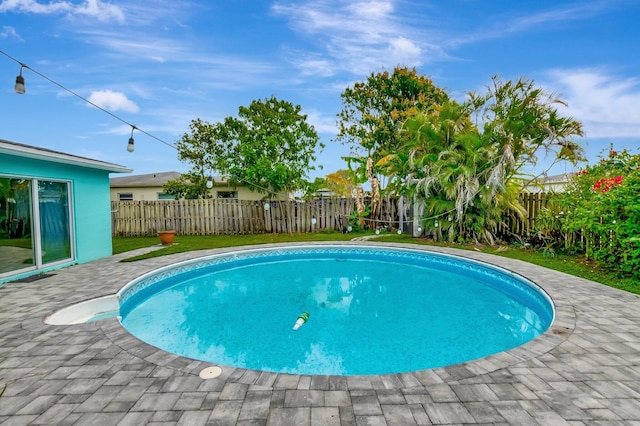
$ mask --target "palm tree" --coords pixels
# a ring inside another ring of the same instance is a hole
[[[522,187],[523,167],[536,164],[538,154],[543,151],[556,153],[557,161],[568,160],[575,163],[583,158],[582,148],[570,138],[583,135],[581,123],[569,117],[561,117],[556,108],[562,101],[535,87],[531,81],[523,79],[505,83],[494,77],[493,84],[485,95],[470,94],[468,102],[461,104],[451,101],[416,113],[405,122],[402,131],[405,137],[405,150],[408,159],[405,163],[401,154],[391,154],[383,160],[388,173],[404,174],[409,182],[415,182],[414,192],[424,200],[426,209],[425,226],[431,228],[436,236],[441,237],[446,233],[449,239],[478,240],[494,243],[503,215],[509,213],[523,217],[526,213],[517,198]]]
[[[537,157],[541,152],[555,154],[555,158],[547,170],[560,161],[569,161],[573,164],[585,160],[583,148],[572,139],[577,136],[584,136],[581,123],[570,117],[562,117],[557,110],[558,105],[567,106],[566,102],[535,86],[533,81],[522,78],[516,81],[503,82],[495,75],[485,95],[470,93],[468,103],[478,125],[482,127],[482,134],[487,136],[490,144],[496,149],[496,153],[499,157],[492,171],[490,181],[498,183],[507,181],[516,175],[524,177],[523,169],[537,163]]]
[[[405,123],[404,131],[412,136],[408,146],[411,168],[414,172],[415,191],[425,202],[425,214],[424,225],[433,231],[436,237],[442,238],[445,234],[449,240],[479,240],[494,243],[501,216],[504,212],[512,210],[519,214],[523,214],[523,208],[516,202],[518,189],[495,177],[496,164],[501,160],[496,155],[496,149],[469,119],[469,105],[449,102],[429,114],[417,114]]]

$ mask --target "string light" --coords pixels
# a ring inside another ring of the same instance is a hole
[[[124,119],[98,105],[59,83],[18,60],[0,49],[0,53],[1,53],[21,66],[20,74],[16,79],[16,84],[15,88],[16,92],[21,94],[24,93],[24,78],[22,74],[23,67],[27,69],[55,85],[80,99],[90,105],[109,115],[119,121],[164,144],[172,148],[177,149],[174,145],[159,138],[130,123]],[[131,145],[128,145],[128,150]]]
[[[16,82],[14,88],[15,92],[18,94],[23,94],[26,92],[25,85],[25,81],[23,76],[22,75],[22,71],[25,66],[26,65],[21,64],[20,72],[18,76],[16,78]]]
[[[94,107],[132,128],[131,134],[127,146],[127,152],[134,152],[134,146],[133,131],[136,130],[159,142],[176,150],[179,150],[174,144],[169,143],[154,135],[130,123],[124,119],[89,100],[70,89],[32,68],[13,57],[0,49],[0,53],[20,65],[20,72],[16,79],[16,83],[14,89],[18,94],[25,94],[24,78],[22,74],[23,69],[27,69],[46,80]],[[277,195],[274,191],[236,176],[237,180],[246,184],[251,185],[264,191],[271,195]],[[265,210],[269,210],[270,206],[268,202],[264,206]],[[207,187],[209,188],[209,182],[208,180]],[[213,187],[213,182],[211,179],[211,184]]]
[[[128,152],[133,152],[134,150],[134,142],[133,133],[136,128],[135,126],[132,126],[131,135],[128,142],[127,149]]]

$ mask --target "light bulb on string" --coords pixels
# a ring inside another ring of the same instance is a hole
[[[135,148],[135,143],[133,135],[135,129],[155,140],[173,149],[178,150],[177,146],[162,139],[139,128],[116,114],[84,97],[60,83],[52,79],[46,75],[34,69],[0,49],[0,54],[5,56],[16,63],[20,66],[19,74],[16,78],[14,89],[16,93],[23,94],[26,92],[25,85],[25,79],[23,75],[23,69],[27,68],[33,73],[74,96],[126,125],[132,127],[131,135],[128,141],[127,148],[127,152],[134,152]],[[253,183],[240,178],[239,180],[254,186],[261,187]],[[268,200],[264,205],[265,210],[271,209]],[[267,190],[266,188],[261,188]]]
[[[127,149],[128,152],[134,152],[135,147],[134,146],[134,142],[133,133],[136,128],[136,127],[132,125],[131,135],[128,142]]]
[[[15,92],[18,94],[23,94],[26,92],[25,85],[25,81],[23,76],[22,75],[22,71],[25,66],[26,65],[21,64],[21,66],[19,74],[16,78],[16,82],[14,88]]]

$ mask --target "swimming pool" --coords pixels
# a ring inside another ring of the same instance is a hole
[[[184,356],[223,365],[284,373],[334,375],[360,375],[398,373],[450,365],[486,356],[519,346],[544,332],[553,320],[553,306],[548,296],[533,283],[508,271],[457,257],[408,249],[356,246],[320,245],[245,250],[197,259],[163,268],[134,280],[118,293],[123,326],[136,337],[161,349]],[[309,320],[296,331],[291,328],[302,312],[309,312]]]

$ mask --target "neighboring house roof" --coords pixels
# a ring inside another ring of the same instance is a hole
[[[572,178],[575,174],[574,172],[565,173],[549,176],[545,176],[538,178],[526,185],[524,189],[533,192],[540,192],[540,190],[546,191],[552,189],[556,191],[560,191],[570,182]]]
[[[570,179],[576,174],[572,172],[570,173],[566,173],[555,175],[545,177],[542,182],[544,184],[562,183],[566,183],[570,181]]]
[[[181,173],[173,171],[168,172],[162,172],[146,174],[110,178],[110,187],[155,187],[162,186],[171,180],[178,179],[181,175]]]
[[[64,153],[44,148],[27,145],[0,139],[0,153],[53,162],[102,170],[110,172],[125,173],[130,173],[132,170],[124,166],[114,164],[79,156]]]

